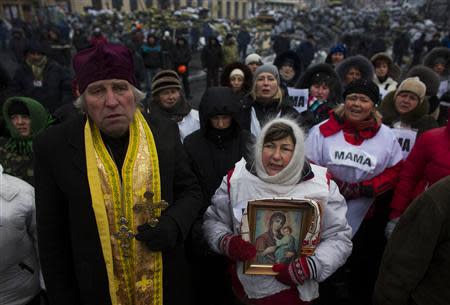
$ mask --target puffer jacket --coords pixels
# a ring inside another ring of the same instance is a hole
[[[400,173],[399,179],[391,205],[391,209],[390,218],[393,219],[401,216],[410,204],[418,195],[424,191],[425,187],[433,184],[444,177],[450,175],[450,123],[447,123],[447,126],[430,130],[422,134],[416,142],[411,152],[406,160]]]
[[[0,268],[0,304],[17,305],[26,304],[37,295],[41,291],[39,278],[40,270],[37,255],[37,237],[33,187],[24,181],[12,176],[4,174],[2,166],[0,164],[0,212],[0,247],[1,251]]]

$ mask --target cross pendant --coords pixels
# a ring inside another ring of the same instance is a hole
[[[133,210],[136,212],[146,212],[148,218],[147,222],[151,227],[155,227],[158,223],[159,222],[157,214],[158,209],[164,210],[168,207],[168,203],[166,201],[162,200],[158,202],[153,202],[154,193],[147,191],[144,194],[145,201],[144,199],[143,203],[138,203],[134,205]]]

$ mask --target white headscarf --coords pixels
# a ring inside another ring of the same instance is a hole
[[[301,177],[305,159],[304,142],[304,133],[294,120],[285,117],[283,118],[277,118],[267,122],[261,131],[254,148],[255,166],[257,176],[262,180],[268,183],[284,185],[293,185],[299,182]],[[282,123],[290,126],[293,130],[296,142],[293,155],[287,166],[280,172],[273,176],[268,175],[262,163],[262,152],[264,143],[264,139],[270,127],[276,123]]]

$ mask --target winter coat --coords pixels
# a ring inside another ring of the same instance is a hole
[[[217,69],[221,67],[222,67],[224,59],[224,54],[221,46],[216,38],[211,37],[208,42],[208,43],[202,50],[201,57],[202,67],[206,69]],[[213,40],[217,41],[215,45],[212,45],[211,42]]]
[[[342,100],[342,89],[339,78],[331,65],[323,63],[309,67],[301,77],[296,85],[296,88],[301,89],[310,89],[313,77],[318,73],[323,73],[329,76],[327,83],[330,91],[327,101],[319,106],[315,109],[312,110],[308,102],[308,109],[300,114],[302,125],[307,131],[315,125],[328,119],[329,115],[329,111],[336,107]]]
[[[2,258],[0,260],[0,304],[19,305],[26,304],[39,294],[41,289],[39,280],[40,270],[37,254],[37,240],[36,219],[34,195],[34,190],[32,186],[20,179],[3,173],[3,169],[0,163],[0,222],[1,226],[0,235],[0,246]]]
[[[301,119],[298,112],[293,107],[291,102],[284,96],[281,100],[274,100],[271,102],[266,103],[253,100],[249,95],[247,101],[243,103],[241,110],[238,116],[238,122],[242,129],[249,131],[255,136],[259,136],[260,129],[267,121],[276,117],[289,117],[297,121],[297,122],[301,127]]]
[[[273,49],[276,55],[278,56],[284,52],[290,50],[290,40],[289,38],[285,36],[278,35],[276,36],[275,36],[273,44]]]
[[[358,133],[353,129],[346,129],[340,126],[345,126],[345,122],[333,112],[328,120],[312,128],[305,142],[306,157],[315,164],[327,167],[333,177],[341,181],[349,183],[358,183],[363,186],[369,186],[372,190],[372,196],[361,196],[347,201],[348,209],[347,218],[353,230],[352,237],[357,231],[361,223],[377,197],[385,192],[394,188],[401,167],[402,155],[396,137],[388,127],[382,124],[368,135],[364,135],[365,131],[361,131],[358,137],[348,136]]]
[[[251,71],[248,67],[248,66],[242,63],[238,62],[234,62],[225,66],[221,75],[220,85],[226,87],[231,87],[230,80],[230,75],[232,71],[236,69],[240,69],[244,74],[244,81],[240,94],[243,96],[247,95],[251,90],[253,85],[253,75]]]
[[[70,66],[72,54],[71,56],[71,46],[69,41],[66,41],[61,38],[60,30],[54,28],[49,29],[58,36],[54,39],[48,38],[44,43],[46,54],[49,58],[51,58],[59,64],[65,67]]]
[[[251,41],[251,37],[248,31],[244,30],[240,30],[237,36],[237,43],[239,47],[247,46],[250,42]]]
[[[355,56],[347,57],[337,65],[335,69],[342,83],[343,87],[345,87],[345,77],[350,68],[355,67],[361,72],[361,78],[367,80],[372,80],[374,73],[373,67],[371,63],[367,58],[360,55]]]
[[[397,122],[401,122],[402,124],[409,125],[411,129],[416,129],[418,135],[427,130],[438,127],[438,124],[436,120],[428,114],[428,103],[427,98],[414,109],[408,113],[401,115],[396,111],[394,96],[395,92],[389,92],[383,100],[380,105],[378,110],[379,110],[383,117],[382,122],[392,128],[396,125]]]
[[[212,204],[205,213],[203,229],[210,246],[216,253],[222,253],[218,243],[225,234],[240,234],[240,227],[242,216],[242,212],[248,201],[266,198],[313,198],[321,201],[322,214],[321,231],[321,239],[313,255],[307,258],[314,261],[316,272],[302,285],[295,287],[298,291],[298,297],[306,302],[318,297],[318,284],[329,276],[339,267],[343,264],[351,252],[352,244],[350,240],[351,230],[345,218],[346,210],[345,200],[339,192],[335,183],[327,184],[326,169],[322,167],[305,163],[300,180],[293,185],[284,185],[267,183],[262,180],[251,170],[252,166],[242,159],[236,165],[228,182],[225,178],[212,199]],[[250,299],[269,298],[273,296],[275,304],[282,304],[276,302],[276,293],[289,289],[289,287],[276,280],[274,276],[252,275],[243,275],[243,262],[236,262],[233,271],[242,285],[246,294]]]
[[[224,66],[234,62],[238,61],[239,58],[237,46],[235,42],[233,41],[234,42],[229,42],[224,44],[222,48],[223,52],[223,64]]]
[[[174,70],[176,71],[178,67],[178,66],[183,65],[188,66],[192,58],[190,47],[186,39],[182,38],[180,38],[177,40],[183,39],[184,41],[184,45],[180,46],[182,45],[177,44],[175,48],[174,47],[171,56],[171,60],[174,66]]]
[[[450,292],[448,285],[450,278],[450,259],[448,247],[450,240],[450,205],[448,199],[450,195],[450,178],[446,177],[434,185],[423,194],[412,204],[401,218],[391,236],[384,253],[374,290],[374,295],[373,299],[374,305],[445,305],[450,304]]]
[[[299,56],[293,51],[288,50],[282,53],[276,57],[273,63],[276,67],[280,70],[283,64],[286,60],[289,60],[294,62],[294,68],[295,74],[293,78],[289,80],[285,80],[283,79],[281,73],[280,76],[281,84],[280,84],[282,88],[293,87],[294,87],[298,80],[302,72],[302,62]]]
[[[93,304],[111,305],[106,266],[102,252],[87,176],[84,135],[85,117],[79,116],[74,119],[48,129],[34,143],[36,166],[36,196],[39,254],[50,304],[84,305]],[[175,247],[162,251],[163,269],[162,283],[164,305],[190,305],[189,294],[190,277],[184,252],[184,241],[193,223],[202,207],[201,191],[196,178],[189,166],[186,155],[179,139],[178,127],[173,123],[163,118],[152,116],[146,118],[154,138],[157,152],[160,174],[161,198],[168,202],[169,206],[164,213],[177,223],[180,234]]]
[[[187,137],[184,142],[185,149],[202,186],[204,193],[204,199],[209,205],[211,197],[219,186],[222,179],[230,169],[234,167],[234,164],[249,153],[249,145],[253,142],[251,134],[247,131],[241,129],[235,117],[239,111],[240,107],[239,102],[229,88],[215,88],[207,91],[203,97],[199,107],[200,123],[200,129],[196,131]],[[233,117],[231,126],[225,130],[218,130],[213,128],[209,121],[212,117],[221,114],[227,114]]]
[[[91,46],[87,36],[79,30],[75,30],[75,31],[74,35],[72,39],[72,43],[78,53],[81,50],[88,48]]]
[[[314,55],[316,51],[316,47],[312,42],[308,41],[304,41],[297,47],[296,52],[302,63],[302,68],[303,70],[307,69],[310,64],[314,58]]]
[[[150,45],[148,43],[144,43],[141,48],[141,53],[144,63],[145,67],[149,69],[157,69],[162,67],[162,59],[161,46],[157,43]]]
[[[377,76],[374,76],[373,82],[379,87],[381,98],[383,99],[386,95],[388,93],[396,90],[397,88],[398,83],[393,79],[390,77],[388,77],[382,82],[381,83]]]
[[[39,102],[51,113],[56,110],[60,105],[73,102],[71,83],[70,71],[49,58],[44,70],[42,84],[37,85],[35,86],[33,73],[31,68],[28,64],[24,63],[17,69],[11,83],[11,96],[24,96],[32,98]]]
[[[444,177],[450,175],[450,123],[447,123],[447,126],[433,129],[425,132],[418,138],[411,152],[405,162],[399,176],[399,180],[391,204],[391,212],[390,219],[400,217],[410,204],[418,195],[424,191],[425,187],[430,186]]]

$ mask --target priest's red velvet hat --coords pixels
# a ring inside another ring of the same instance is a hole
[[[79,92],[83,93],[86,88],[90,83],[101,80],[112,79],[120,79],[127,80],[130,84],[135,85],[136,81],[134,75],[133,56],[130,50],[124,46],[118,44],[104,43],[91,48],[85,49],[77,53],[73,59],[73,66],[76,76]]]

